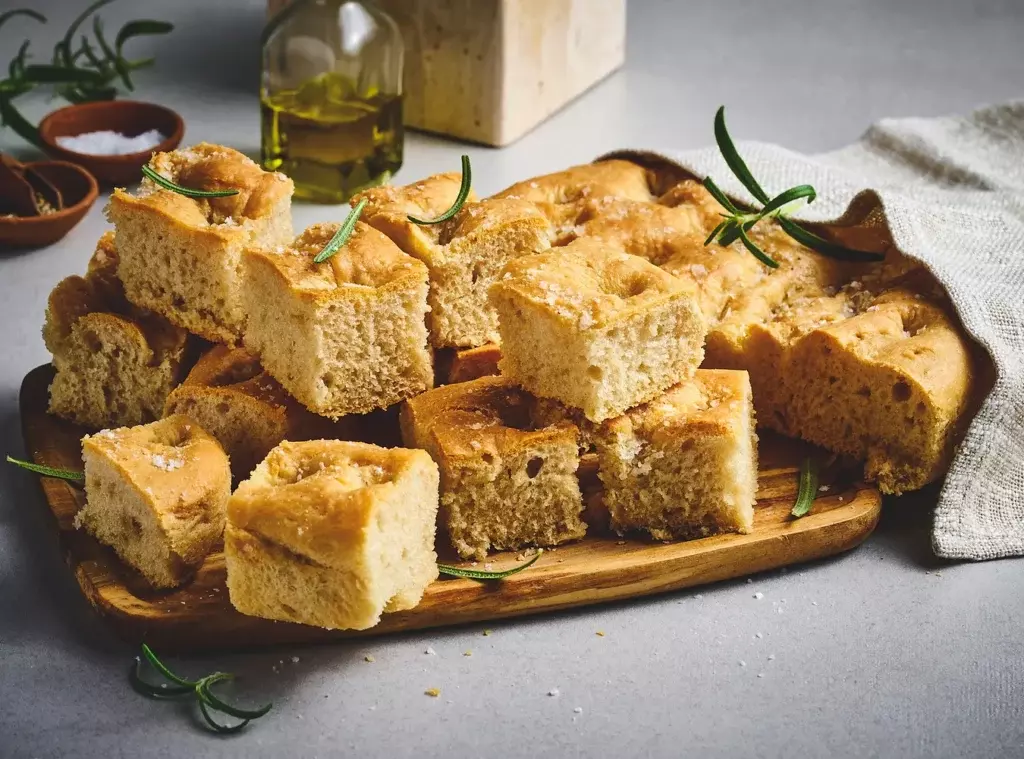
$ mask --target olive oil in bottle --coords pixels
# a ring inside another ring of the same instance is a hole
[[[282,171],[294,180],[297,198],[330,203],[342,203],[363,188],[386,182],[402,164],[403,143],[401,77],[403,42],[393,21],[368,0],[299,0],[273,18],[264,36],[261,100],[262,160],[266,169]]]

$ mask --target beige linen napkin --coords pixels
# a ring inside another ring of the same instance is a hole
[[[1024,554],[1024,100],[984,108],[966,116],[885,120],[871,127],[856,144],[831,153],[806,156],[772,145],[748,142],[738,144],[739,151],[770,195],[797,184],[811,183],[819,192],[818,200],[797,215],[801,220],[819,222],[839,220],[850,209],[879,203],[898,249],[925,264],[945,287],[968,333],[991,354],[997,374],[995,384],[970,426],[946,477],[935,515],[932,540],[935,553],[946,558],[982,560]],[[661,156],[699,177],[711,174],[727,193],[747,203],[754,200],[732,176],[716,147],[684,152],[619,151],[602,157]]]

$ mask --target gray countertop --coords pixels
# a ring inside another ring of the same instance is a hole
[[[930,500],[889,503],[878,530],[864,545],[843,557],[661,597],[490,625],[494,634],[483,638],[481,626],[334,644],[175,660],[183,670],[196,674],[218,668],[238,672],[243,693],[276,701],[272,713],[235,738],[212,737],[175,705],[147,701],[130,691],[125,675],[134,650],[113,637],[89,609],[58,553],[37,483],[26,473],[0,466],[0,757],[355,756],[371,757],[744,756],[1024,757],[1024,564],[1016,561],[941,566],[929,553]],[[630,1],[628,65],[513,146],[502,150],[470,147],[482,195],[530,175],[558,169],[624,146],[686,148],[710,142],[713,109],[726,102],[734,134],[813,152],[842,146],[880,117],[942,114],[1020,95],[1024,86],[1024,5],[1017,0],[905,0]],[[257,149],[256,53],[262,2],[145,1],[108,8],[108,28],[128,17],[168,18],[179,26],[171,37],[149,43],[160,64],[141,78],[140,97],[166,102],[186,116],[188,141],[212,140],[254,153]],[[0,452],[22,454],[17,396],[23,374],[48,359],[39,334],[46,296],[57,279],[83,269],[104,223],[101,198],[84,223],[50,249],[0,257]],[[463,144],[413,134],[398,182],[457,167]],[[340,217],[339,207],[296,206],[296,226]],[[26,20],[0,32],[3,54],[36,28]],[[51,36],[63,30],[74,8],[49,0]],[[10,133],[1,133],[0,149],[23,150]],[[40,57],[52,41],[43,33]]]

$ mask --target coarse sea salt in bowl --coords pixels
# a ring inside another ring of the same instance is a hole
[[[73,105],[55,111],[46,116],[39,125],[39,136],[48,155],[80,165],[91,173],[103,184],[121,186],[133,184],[141,178],[141,167],[150,160],[153,153],[172,150],[179,145],[184,133],[184,125],[180,116],[171,109],[155,104],[124,100],[116,100]]]

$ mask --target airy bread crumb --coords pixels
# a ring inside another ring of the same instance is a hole
[[[50,412],[91,429],[139,425],[159,418],[167,395],[187,373],[196,352],[196,343],[185,330],[176,327],[157,315],[129,305],[116,274],[118,260],[112,232],[107,232],[99,240],[85,277],[71,276],[61,281],[49,295],[43,333],[56,373],[50,388]]]
[[[441,521],[460,556],[482,560],[490,550],[508,550],[531,546],[552,546],[583,537],[587,527],[579,517],[584,505],[576,477],[579,459],[576,427],[567,422],[537,427],[530,418],[533,398],[504,377],[487,377],[438,388],[405,402],[401,414],[402,435],[405,445],[426,449],[438,464],[441,472]]]
[[[598,474],[604,486],[603,501],[610,515],[612,528],[620,533],[641,529],[659,540],[686,539],[731,531],[746,533],[753,529],[753,509],[757,486],[757,446],[750,383],[745,371],[699,370],[691,381],[676,386],[654,400],[602,425],[594,432],[598,461]]]
[[[244,342],[273,377],[311,411],[333,418],[385,408],[432,387],[433,372],[424,319],[427,311],[427,269],[422,263],[400,251],[384,234],[359,221],[345,245],[326,262],[318,264],[313,260],[337,231],[338,224],[313,224],[285,248],[277,249],[253,247],[244,252],[245,285],[243,303],[248,316]]]

